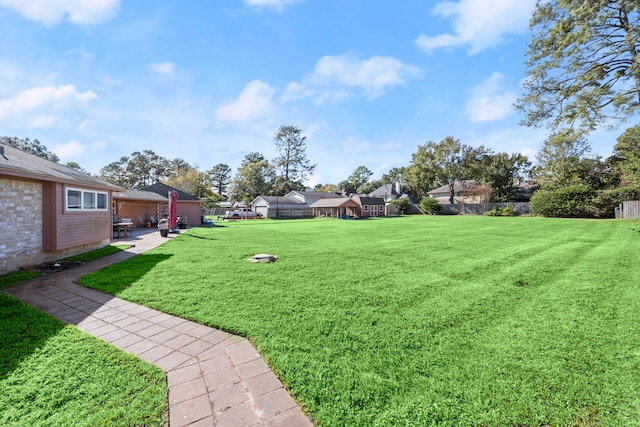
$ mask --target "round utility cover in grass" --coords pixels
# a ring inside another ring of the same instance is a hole
[[[262,254],[258,254],[254,255],[248,259],[248,262],[252,262],[256,263],[259,262],[268,263],[277,261],[278,257],[274,255],[264,253]]]

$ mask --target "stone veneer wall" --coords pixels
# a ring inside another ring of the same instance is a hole
[[[35,264],[43,262],[42,243],[42,183],[12,180],[0,178],[0,275],[15,270],[23,266]]]

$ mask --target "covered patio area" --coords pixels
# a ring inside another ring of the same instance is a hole
[[[348,198],[328,198],[318,200],[309,206],[311,207],[314,217],[330,217],[343,219],[350,218],[357,218],[361,216],[360,205],[352,199]]]

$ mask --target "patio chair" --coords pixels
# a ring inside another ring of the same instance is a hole
[[[156,225],[157,223],[157,221],[155,217],[156,216],[150,215],[150,221],[152,225]]]
[[[138,220],[140,228],[141,227],[145,227],[147,226],[147,222],[140,216],[138,216]]]

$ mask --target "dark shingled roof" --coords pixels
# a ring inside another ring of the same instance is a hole
[[[286,205],[305,205],[305,203],[297,199],[291,198],[287,198],[283,196],[259,196],[254,199],[253,204],[259,198],[270,204],[277,205],[275,204]]]
[[[117,199],[132,200],[142,200],[156,202],[167,202],[168,199],[165,195],[164,197],[156,193],[148,191],[136,190],[127,190],[123,192],[114,192],[113,197]]]
[[[395,184],[385,184],[370,193],[370,196],[377,197],[391,196],[392,195],[399,196],[403,194],[402,192],[398,193]]]
[[[62,165],[4,144],[0,144],[0,152],[3,151],[3,154],[0,153],[0,174],[16,176],[50,182],[59,182],[69,184],[97,187],[102,189],[115,190],[123,190],[118,186],[110,183],[83,172]]]
[[[289,192],[286,196],[287,196],[293,193],[296,193],[305,197],[314,198],[339,198],[343,197],[334,193],[324,192],[302,191],[294,191],[296,190]]]
[[[176,190],[178,194],[178,201],[196,201],[200,202],[200,199],[183,191],[159,182],[151,185],[140,189],[140,190],[152,192],[164,197],[167,198],[169,193],[174,190]]]

